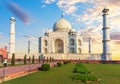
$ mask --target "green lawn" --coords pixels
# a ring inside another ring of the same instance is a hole
[[[120,84],[120,64],[86,64],[86,68],[87,66],[91,72],[92,71],[95,72],[96,76],[101,79],[102,79],[100,83],[101,84]]]
[[[61,67],[57,67],[53,68],[49,71],[45,72],[41,71],[28,75],[23,77],[17,78],[13,80],[8,81],[1,84],[83,84],[85,83],[77,82],[72,80],[71,77],[72,76],[75,74],[73,73],[72,72],[75,66],[76,65],[72,63],[70,64],[64,65]],[[96,76],[97,77],[103,80],[99,81],[101,82],[97,82],[89,83],[90,84],[120,84],[120,65],[116,64],[117,65],[113,64],[85,64],[86,68],[87,66],[89,70],[95,72]]]

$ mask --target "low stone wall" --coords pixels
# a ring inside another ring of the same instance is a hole
[[[120,64],[120,60],[113,60],[109,61],[99,60],[54,60],[55,62],[59,62],[60,61],[61,62],[66,61],[73,62],[78,63],[76,62],[89,63],[94,63],[98,64],[96,63],[109,64]]]

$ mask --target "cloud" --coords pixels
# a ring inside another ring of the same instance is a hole
[[[112,30],[114,30],[114,33],[111,33],[111,39],[114,40],[118,40],[120,37],[119,32],[115,32],[116,31],[118,31],[120,27],[119,23],[120,21],[120,5],[119,7],[120,3],[120,0],[111,0],[106,2],[102,0],[56,0],[56,3],[57,5],[64,13],[72,16],[75,17],[77,23],[82,23],[86,26],[85,27],[81,32],[82,36],[83,36],[85,41],[88,41],[88,37],[90,36],[92,37],[94,42],[101,43],[102,38],[102,34],[98,31],[102,31],[102,10],[105,6],[110,9],[109,14],[108,20],[108,24]],[[78,12],[78,11],[82,11],[83,12]],[[81,3],[84,4],[84,6],[83,4],[82,6]],[[85,4],[87,3],[87,5],[85,5]],[[79,4],[80,4],[79,6],[78,4]],[[90,5],[92,6],[89,6]],[[83,9],[85,10],[82,10]]]
[[[6,43],[0,43],[0,47],[3,47],[9,45]]]
[[[120,32],[114,32],[112,33],[111,34],[111,39],[114,40],[119,40],[120,42]]]
[[[82,8],[80,7],[76,4],[83,3],[87,2],[87,0],[58,0],[57,5],[61,10],[63,10],[64,13],[70,15],[68,14],[72,14],[77,11],[78,8]]]
[[[101,44],[102,40],[102,36],[100,32],[99,32],[95,29],[86,29],[88,28],[81,30],[81,32],[80,33],[83,38],[84,43],[85,42],[88,42],[89,38],[90,36],[91,38],[93,43],[100,44]]]
[[[3,38],[3,34],[4,33],[0,32],[0,38]]]
[[[120,45],[120,40],[118,41],[114,41],[115,44]]]
[[[68,9],[64,12],[68,14],[71,13],[72,13],[77,10],[77,7],[73,6],[69,6],[71,7],[67,6],[66,5],[65,9]]]
[[[44,8],[47,6],[45,5],[40,6],[43,8]]]
[[[50,4],[56,1],[54,0],[44,0],[45,5],[46,4]]]
[[[15,3],[11,1],[9,1],[7,0],[5,4],[8,9],[14,14],[22,21],[26,24],[29,24],[30,23],[30,19],[27,13],[24,11],[23,10],[20,6]]]
[[[2,32],[0,32],[0,47],[3,46],[1,47],[6,46],[8,45],[8,37],[4,36],[4,33]]]
[[[106,7],[110,9],[109,14],[110,14],[108,18],[109,19],[109,23],[107,24],[109,24],[111,29],[113,30],[113,29],[117,28],[116,32],[118,29],[119,31],[120,25],[119,26],[120,17],[120,5],[119,7],[120,3],[120,0],[111,0],[106,2],[102,0],[56,0],[56,4],[58,7],[59,8],[63,11],[63,13],[73,16],[76,20],[74,20],[78,23],[82,23],[81,22],[86,26],[87,29],[87,27],[96,28],[98,25],[100,29],[101,27],[102,29],[102,10],[105,6],[106,4]],[[50,3],[46,3],[45,1],[46,5],[49,4],[53,3],[52,2]],[[52,0],[47,0],[47,2],[50,1]],[[55,3],[55,0],[54,1]]]
[[[111,0],[110,3],[115,5],[118,6],[120,5],[120,0]]]
[[[17,35],[27,38],[29,40],[34,40],[39,38],[36,36],[30,35],[26,35],[21,33],[17,33]]]
[[[24,37],[28,38],[29,40],[33,40],[37,38],[39,38],[31,35],[24,35]]]
[[[88,38],[91,37],[93,42],[97,43],[101,43],[102,41],[102,34],[98,31],[99,30],[95,28],[93,29],[89,28],[91,29],[88,28],[84,28],[86,29],[81,30],[80,34],[82,35],[80,36],[83,36],[84,41],[88,42]],[[118,45],[120,44],[120,32],[119,31],[117,32],[112,32],[110,35],[110,37],[113,42],[114,43]]]
[[[69,14],[70,14],[76,11],[77,9],[78,8],[74,5],[77,4],[72,0],[71,1],[65,0],[60,0],[57,2],[57,6],[62,10],[63,10],[64,13]]]

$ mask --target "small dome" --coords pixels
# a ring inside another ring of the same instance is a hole
[[[15,18],[13,17],[10,18],[11,21],[15,21]]]
[[[48,33],[52,32],[49,28],[47,31],[46,29],[46,33]]]
[[[55,31],[70,31],[68,30],[72,29],[72,27],[70,23],[65,19],[63,17],[61,18],[54,24],[53,29]]]
[[[70,32],[76,32],[76,30],[75,29],[71,29]]]

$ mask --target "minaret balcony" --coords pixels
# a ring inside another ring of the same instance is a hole
[[[110,27],[105,27],[103,28],[101,29],[103,30],[110,29]]]
[[[110,42],[112,40],[102,40],[102,42]]]

